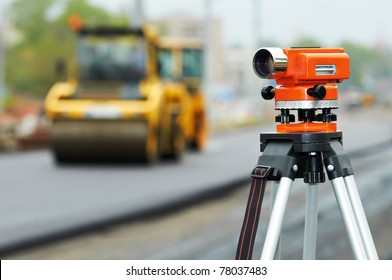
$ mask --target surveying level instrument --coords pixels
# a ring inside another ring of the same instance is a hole
[[[261,48],[254,54],[253,67],[257,76],[263,79],[275,79],[277,86],[265,86],[260,93],[265,100],[275,99],[275,109],[281,111],[276,117],[276,133],[260,133],[261,153],[258,162],[251,175],[253,179],[238,245],[236,259],[251,259],[264,192],[268,181],[274,181],[273,195],[274,199],[269,222],[262,252],[261,259],[278,259],[280,255],[280,235],[285,212],[293,182],[297,178],[302,178],[307,185],[307,190],[303,255],[303,259],[315,259],[316,247],[318,211],[318,184],[325,182],[325,172],[330,180],[343,219],[355,259],[379,259],[356,185],[350,160],[342,145],[342,132],[336,129],[337,116],[331,111],[338,108],[338,89],[336,84],[349,78],[349,58],[342,48]]]

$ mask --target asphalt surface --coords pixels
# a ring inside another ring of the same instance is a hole
[[[180,164],[170,161],[151,167],[140,165],[80,165],[56,166],[49,151],[40,151],[8,155],[3,155],[0,160],[0,168],[3,174],[0,181],[0,252],[16,246],[47,239],[53,236],[96,226],[97,224],[110,222],[114,219],[126,219],[130,216],[142,215],[147,212],[158,212],[167,206],[193,199],[211,191],[233,185],[247,177],[254,161],[249,159],[257,157],[258,141],[258,129],[247,129],[237,133],[225,133],[213,138],[207,150],[201,154],[189,153]]]
[[[40,151],[18,154],[2,155],[0,159],[0,169],[3,175],[0,180],[0,252],[6,252],[21,246],[34,243],[72,232],[82,231],[99,224],[103,224],[118,220],[157,213],[167,208],[215,193],[223,192],[247,180],[250,172],[257,160],[259,153],[259,132],[271,130],[271,126],[262,126],[230,131],[213,135],[206,151],[200,154],[194,153],[187,154],[181,163],[167,162],[151,167],[136,165],[92,165],[56,166],[49,151]],[[367,158],[372,158],[373,152],[369,147],[379,147],[374,159],[362,166],[360,162],[354,167],[363,170],[379,161],[377,154],[382,153],[385,146],[379,144],[391,142],[391,115],[379,110],[357,111],[340,117],[339,126],[344,132],[344,145],[346,150],[352,153],[353,157],[366,154]],[[366,172],[368,180],[370,184],[376,180]],[[383,165],[376,170],[386,171]],[[386,183],[390,182],[380,175]],[[388,163],[389,155],[384,162]]]
[[[204,260],[225,259],[229,260],[234,258],[250,185],[249,183],[230,191],[226,191],[218,197],[194,204],[168,214],[156,215],[147,219],[133,220],[43,245],[6,255],[4,259],[61,259],[84,259],[93,260],[122,259],[135,260],[151,259],[155,260],[174,259],[200,259]],[[380,259],[392,259],[392,177],[389,171],[391,167],[392,146],[390,145],[372,153],[355,157],[352,162],[357,172],[356,177],[363,203]],[[330,184],[326,183],[319,187],[319,199],[318,234],[316,259],[353,259],[346,232],[336,204]],[[295,182],[290,197],[282,232],[282,259],[302,259],[305,194],[304,184],[300,180]],[[253,255],[254,259],[259,259],[268,222],[271,201],[269,188],[267,188],[262,209],[259,230]]]

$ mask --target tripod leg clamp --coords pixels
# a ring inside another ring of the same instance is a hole
[[[341,143],[338,141],[331,141],[330,146],[331,147],[329,151],[324,153],[324,164],[327,168],[327,172],[329,180],[332,180],[338,177],[344,177],[349,176],[354,174],[354,173],[348,154],[344,150]]]

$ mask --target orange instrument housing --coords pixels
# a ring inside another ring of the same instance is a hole
[[[271,78],[276,80],[277,84],[288,85],[297,85],[305,83],[309,84],[330,83],[339,83],[346,79],[348,79],[350,75],[349,56],[345,53],[343,48],[284,48],[283,51],[286,54],[288,62],[287,68],[285,72],[269,76]],[[335,65],[336,71],[333,73],[317,72],[317,65]]]
[[[253,60],[253,66],[257,75],[262,78],[275,79],[277,85],[273,90],[271,86],[262,89],[262,94],[265,99],[270,99],[275,98],[275,110],[281,110],[282,114],[277,116],[277,132],[285,133],[318,132],[329,132],[336,131],[336,115],[331,113],[331,109],[337,109],[338,89],[337,84],[350,77],[350,73],[349,56],[345,53],[343,48],[262,48],[257,51]],[[290,114],[288,110],[298,110],[298,118],[299,122],[295,123],[295,116]],[[322,110],[322,114],[317,114],[317,110]]]

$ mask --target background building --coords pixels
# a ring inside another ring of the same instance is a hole
[[[220,20],[214,18],[205,20],[206,19],[187,17],[183,15],[178,15],[152,22],[158,27],[160,32],[163,36],[174,37],[186,37],[199,38],[205,41],[206,50],[205,61],[207,66],[205,69],[205,86],[209,107],[209,114],[210,120],[213,126],[220,126],[231,125],[235,123],[253,122],[260,119],[263,115],[263,110],[260,110],[261,99],[259,93],[264,82],[256,77],[252,68],[253,49],[225,48],[222,37],[222,25]]]

